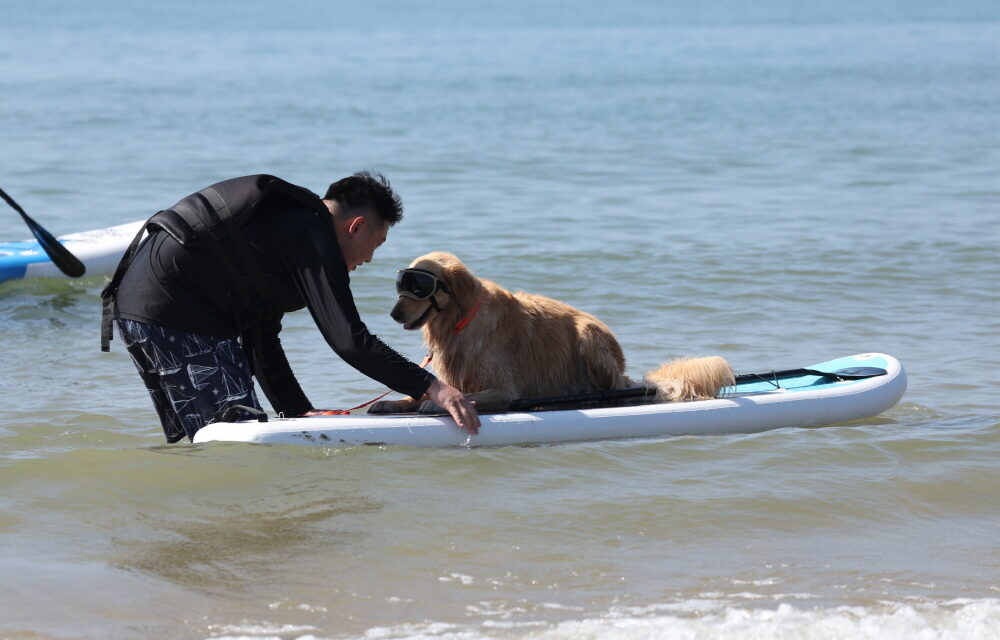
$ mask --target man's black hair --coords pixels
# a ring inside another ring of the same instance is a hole
[[[330,184],[324,199],[336,201],[343,211],[356,215],[362,214],[367,210],[371,210],[384,222],[391,226],[402,220],[403,206],[400,197],[395,193],[386,177],[378,172],[361,171]]]

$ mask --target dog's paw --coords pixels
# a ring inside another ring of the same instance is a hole
[[[432,400],[426,400],[422,402],[419,408],[419,413],[424,414],[428,414],[447,413],[444,409],[436,405]]]
[[[411,398],[395,401],[379,401],[371,405],[368,412],[374,414],[403,413],[415,411],[418,406],[416,401]]]

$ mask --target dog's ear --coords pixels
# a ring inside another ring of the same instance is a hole
[[[480,286],[478,280],[466,266],[460,261],[456,259],[446,264],[443,277],[457,305],[464,309],[472,308]]]

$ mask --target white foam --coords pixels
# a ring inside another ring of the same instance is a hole
[[[367,631],[361,638],[368,640],[375,640],[409,638],[415,639],[432,638],[450,638],[454,640],[479,637],[472,631],[464,631],[458,625],[438,622],[416,624],[406,624],[389,627],[375,627]]]
[[[279,601],[275,602],[269,603],[268,608],[272,610],[295,610],[308,612],[312,613],[313,612],[323,613],[327,611],[327,607],[319,605],[314,605],[306,603],[295,603],[287,601]]]
[[[729,608],[699,616],[607,617],[562,623],[534,637],[543,640],[599,638],[609,640],[630,640],[642,638],[674,638],[738,640],[763,637],[779,639],[785,638],[818,639],[838,638],[892,640],[910,640],[916,637],[927,640],[996,638],[1000,627],[1000,600],[981,600],[964,603],[923,605],[897,604],[889,606],[867,607],[799,608],[786,603],[774,609]]]
[[[288,638],[296,638],[300,640],[308,640],[315,637],[310,635],[303,635],[303,632],[317,630],[312,626],[282,624],[284,625],[272,625],[267,623],[246,622],[238,625],[213,625],[208,628],[212,631],[211,640],[284,640]]]
[[[439,623],[413,624],[371,629],[362,637],[367,639],[418,640],[496,640],[514,638],[529,640],[756,640],[762,638],[808,640],[814,639],[887,640],[994,640],[1000,636],[1000,599],[962,599],[936,603],[896,603],[868,606],[847,606],[807,608],[784,603],[774,608],[735,608],[720,602],[704,601],[663,605],[626,610],[613,610],[602,616],[539,626],[539,621],[500,624],[487,620],[478,626]]]

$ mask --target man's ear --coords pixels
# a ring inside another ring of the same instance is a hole
[[[363,229],[367,221],[363,216],[357,216],[349,221],[348,226],[348,231],[349,235],[354,235],[359,231]]]

